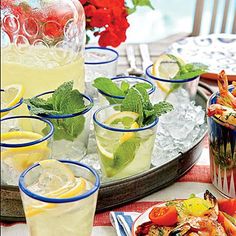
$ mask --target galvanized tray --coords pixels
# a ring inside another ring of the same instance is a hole
[[[102,184],[99,193],[97,205],[97,211],[101,211],[133,201],[144,197],[169,185],[174,182],[188,171],[196,162],[200,156],[203,148],[204,138],[207,132],[207,128],[201,137],[198,138],[186,152],[182,153],[170,160],[160,166],[152,167],[148,170],[140,174],[127,178],[118,181],[114,181]],[[10,221],[25,221],[23,208],[18,187],[14,186],[9,186],[1,185],[1,220]],[[207,96],[198,89],[196,100],[197,105],[201,105],[204,109],[206,108]]]

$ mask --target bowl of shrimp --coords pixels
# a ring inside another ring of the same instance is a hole
[[[236,80],[230,87],[228,84],[228,80],[225,71],[221,71],[218,77],[218,83],[219,91],[215,93],[209,98],[207,106],[207,111],[208,119],[207,117],[208,126],[210,158],[210,167],[211,179],[214,186],[226,197],[232,198],[236,198]]]

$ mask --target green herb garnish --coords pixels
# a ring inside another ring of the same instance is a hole
[[[173,107],[170,103],[163,101],[158,103],[154,105],[150,102],[149,96],[147,92],[144,88],[140,87],[132,87],[122,102],[121,107],[121,111],[130,111],[138,113],[139,115],[137,122],[141,128],[142,127],[151,124],[155,120],[157,116],[161,116],[161,115],[170,111],[174,108]]]
[[[52,96],[47,99],[40,98],[34,97],[30,99],[25,99],[24,101],[30,108],[31,114],[43,116],[44,115],[49,115],[56,116],[72,114],[81,112],[93,104],[86,106],[84,103],[83,97],[79,91],[73,88],[73,81],[69,81],[71,82],[66,82],[57,88],[52,95]],[[84,128],[85,118],[82,114],[74,117],[68,118],[60,118],[50,119],[50,120],[54,126],[54,140],[59,140],[63,139],[67,140],[72,141],[82,132]],[[47,132],[49,127],[46,127],[42,132]]]
[[[138,83],[131,87],[130,88],[130,84],[128,82],[124,81],[121,82],[120,86],[110,79],[105,77],[99,77],[94,80],[93,86],[104,93],[109,95],[112,96],[117,96],[124,97],[120,99],[119,99],[106,96],[105,97],[111,105],[114,104],[120,104],[122,99],[126,96],[131,88],[133,87],[146,89],[147,90],[152,88],[152,86],[150,84],[146,83]]]
[[[207,72],[208,66],[204,64],[200,63],[191,63],[185,64],[175,56],[170,54],[167,54],[168,57],[177,63],[179,70],[177,73],[171,80],[183,80],[189,79],[200,75]],[[165,97],[165,101],[171,93],[179,88],[184,84],[184,81],[183,82],[183,83],[171,83],[170,88],[168,92]]]

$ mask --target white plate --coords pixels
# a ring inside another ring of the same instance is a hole
[[[167,50],[167,52],[173,54],[182,58],[187,62],[200,62],[205,64],[209,66],[209,73],[203,75],[204,78],[213,79],[217,79],[217,75],[221,70],[225,70],[229,80],[236,81],[236,34],[210,34],[212,35],[193,37],[189,37],[176,42],[170,46]]]
[[[159,203],[149,208],[136,219],[133,224],[132,229],[132,236],[136,236],[136,234],[135,233],[138,227],[139,226],[144,223],[147,222],[149,222],[150,221],[149,216],[149,214],[154,207],[161,207],[165,206],[166,203],[164,202],[160,202],[162,203]]]

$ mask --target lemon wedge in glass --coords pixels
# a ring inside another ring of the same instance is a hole
[[[177,63],[181,63],[183,65],[186,63],[180,58],[168,54],[164,54],[157,58],[157,59],[154,63],[151,72],[153,76],[167,80],[171,80],[172,78],[176,76],[179,71],[179,64]],[[160,81],[156,81],[157,86],[165,93],[167,93],[170,91],[170,87],[171,83],[162,82]]]
[[[21,172],[36,162],[49,158],[51,150],[50,149],[47,145],[47,141],[43,141],[43,142],[33,145],[26,146],[22,147],[10,148],[6,148],[1,151],[1,158],[4,163]],[[1,142],[3,143],[14,144],[20,144],[32,142],[39,139],[43,138],[43,136],[37,133],[32,132],[28,131],[13,131],[15,132],[11,132],[3,133],[1,135]]]
[[[42,169],[42,172],[39,178],[39,184],[43,182],[44,190],[43,188],[44,193],[42,195],[48,198],[55,198],[59,199],[68,198],[74,197],[83,194],[86,190],[86,181],[83,177],[76,178],[72,171],[67,165],[63,163],[53,159],[45,160],[38,162]],[[32,206],[28,206],[26,209],[26,216],[31,217],[43,212],[48,209],[56,207],[56,204],[52,203],[40,203],[40,204]]]
[[[5,87],[3,92],[1,92],[1,109],[6,109],[14,106],[23,98],[24,92],[25,90],[23,86],[19,84],[12,84],[14,85],[10,85],[6,87]],[[8,112],[1,112],[1,117],[2,117],[8,114]]]

